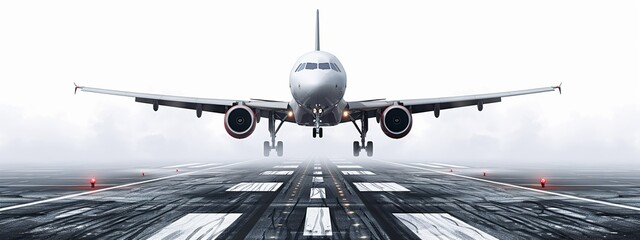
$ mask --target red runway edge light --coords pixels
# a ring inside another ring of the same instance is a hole
[[[91,188],[95,188],[96,179],[94,178],[93,178],[90,180]]]
[[[547,180],[545,179],[547,178],[542,178],[540,181],[541,187],[544,188]]]

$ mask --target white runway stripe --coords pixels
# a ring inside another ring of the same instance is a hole
[[[116,189],[125,188],[137,185],[154,182],[166,179],[193,174],[209,170],[221,168],[240,164],[245,163],[250,161],[243,161],[229,164],[221,166],[217,166],[185,173],[177,174],[148,180],[130,183],[111,187],[89,191],[82,192],[63,196],[48,199],[27,203],[21,204],[0,208],[0,212],[32,206],[61,200],[69,199],[81,196],[92,194],[97,194],[97,193]]]
[[[436,163],[432,163],[430,164],[437,165],[446,167],[459,168],[468,168],[470,167],[455,165],[448,164]]]
[[[398,191],[410,191],[410,190],[396,183],[390,182],[354,182],[354,184],[358,189],[358,190],[362,192],[377,191],[383,191],[387,192]]]
[[[225,191],[236,192],[260,192],[277,191],[278,189],[282,184],[282,182],[241,182],[243,183],[239,183],[228,189]]]
[[[378,161],[393,164],[410,168],[420,169],[426,171],[459,177],[467,179],[489,183],[516,188],[518,189],[531,191],[546,194],[564,197],[569,199],[580,200],[593,203],[632,210],[636,211],[640,211],[640,207],[637,207],[620,204],[613,203],[604,201],[591,199],[565,194],[526,187],[521,186],[507,183],[500,182],[484,179],[461,175],[455,173],[438,171],[426,168],[420,167],[399,163],[387,161],[377,160]]]
[[[179,219],[163,229],[149,239],[216,239],[222,232],[236,221],[241,215],[240,213],[191,213]]]
[[[298,165],[280,165],[278,166],[274,166],[274,168],[298,168]]]
[[[192,166],[187,167],[189,168],[200,168],[210,166],[216,165],[220,165],[222,163],[211,163],[207,164]]]
[[[450,215],[445,213],[437,214],[415,213],[394,213],[393,215],[397,218],[409,229],[421,239],[449,239],[453,240],[458,239],[481,239],[498,240],[490,235],[473,227]]]
[[[330,217],[330,212],[328,207],[308,207],[305,218],[305,225],[304,229],[303,236],[332,236],[332,231]]]
[[[436,168],[441,169],[446,167],[434,165],[423,163],[417,163],[417,165],[420,165],[431,168]]]
[[[313,175],[322,175],[323,174],[322,171],[315,171],[314,170]]]
[[[342,174],[345,175],[376,175],[373,172],[369,171],[342,171]]]
[[[322,199],[326,198],[326,193],[325,188],[311,188],[310,194],[310,198],[313,199]]]
[[[294,171],[265,171],[261,173],[259,174],[261,175],[292,175]]]
[[[92,209],[93,208],[86,207],[84,208],[82,208],[69,211],[58,215],[53,218],[63,218],[79,214],[81,214],[88,211]]]
[[[321,167],[314,167],[314,170],[321,170]]]
[[[312,180],[313,183],[322,183],[324,182],[323,177],[313,177]]]
[[[164,168],[176,168],[188,166],[197,165],[202,164],[200,163],[189,163],[187,164],[176,165],[161,167]]]
[[[342,168],[340,169],[347,168],[353,168],[357,169],[362,168],[361,166],[357,165],[337,165],[337,168]]]

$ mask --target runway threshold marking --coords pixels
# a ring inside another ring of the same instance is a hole
[[[373,172],[369,171],[341,171],[343,175],[376,175]]]
[[[421,239],[479,239],[498,240],[496,238],[446,213],[394,213],[393,215],[397,218],[408,228],[413,232]]]
[[[410,190],[396,183],[392,182],[355,182],[353,183],[360,192],[405,192],[410,191]]]
[[[190,213],[172,223],[150,238],[148,239],[215,239],[227,228],[233,224],[241,215],[241,213]]]
[[[130,183],[111,187],[94,190],[86,192],[82,192],[53,198],[27,203],[0,208],[0,212],[21,208],[52,202],[62,200],[73,198],[75,197],[98,193],[116,189],[124,188],[137,185],[154,182],[177,177],[184,176],[196,173],[210,170],[220,168],[227,167],[244,163],[252,161],[253,160],[247,160],[249,161],[238,162],[220,166],[216,166],[204,169],[167,176],[153,179]]]
[[[268,192],[277,191],[282,184],[282,182],[242,182],[237,184],[226,190],[226,191],[231,192]]]
[[[456,174],[457,173],[439,171],[421,167],[415,166],[394,162],[380,160],[376,160],[376,161],[388,163],[411,168],[419,169],[431,172],[454,176],[477,181],[489,183],[521,189],[545,194],[558,196],[576,200],[580,200],[593,203],[604,205],[636,211],[640,211],[640,207],[637,207],[614,203],[598,200],[580,197],[561,193],[553,192],[521,186],[507,183],[484,179],[468,176]]]

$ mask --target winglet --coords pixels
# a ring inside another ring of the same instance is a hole
[[[555,89],[558,89],[560,94],[562,94],[562,89],[561,88],[562,82],[557,86],[552,87]]]
[[[78,89],[82,88],[83,87],[79,86],[74,82],[75,89],[74,90],[74,96],[76,94]]]
[[[316,25],[315,48],[316,51],[320,51],[320,41],[319,30],[319,10],[317,9],[316,21]]]

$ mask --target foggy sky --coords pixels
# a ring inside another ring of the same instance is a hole
[[[315,9],[321,9],[321,49],[334,54],[343,62],[348,78],[346,100],[379,98],[398,99],[452,96],[551,86],[563,82],[563,94],[547,93],[502,99],[502,103],[486,105],[482,113],[471,107],[443,111],[437,120],[432,113],[416,114],[410,135],[400,140],[388,139],[372,118],[369,137],[375,144],[375,157],[416,161],[442,161],[480,165],[521,163],[527,165],[551,164],[640,168],[640,127],[639,33],[638,4],[634,1],[577,1],[517,2],[513,1],[407,2],[392,5],[366,2],[239,2],[235,3],[139,1],[88,2],[84,1],[0,2],[0,165],[27,164],[81,164],[87,162],[152,164],[158,162],[230,161],[249,158],[262,158],[262,141],[269,140],[266,121],[262,121],[248,139],[232,139],[223,128],[222,115],[207,112],[199,120],[193,111],[163,107],[154,113],[150,105],[136,103],[130,98],[83,93],[73,94],[73,83],[102,88],[188,96],[236,99],[262,98],[289,101],[288,74],[300,54],[313,50]],[[324,129],[324,139],[312,139],[311,128],[285,124],[277,137],[285,143],[285,156],[291,158],[322,156],[350,158],[352,142],[360,138],[351,123]]]

